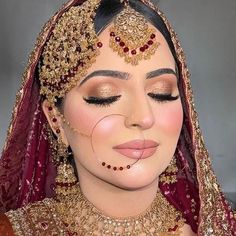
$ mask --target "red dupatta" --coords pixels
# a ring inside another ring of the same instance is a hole
[[[41,200],[45,198],[54,196],[54,189],[56,170],[55,166],[52,161],[49,142],[47,138],[47,121],[43,113],[41,106],[42,99],[39,93],[38,72],[37,66],[41,56],[42,51],[54,27],[61,15],[71,7],[82,4],[85,1],[79,0],[72,0],[67,3],[47,22],[39,36],[22,79],[22,85],[17,95],[10,126],[0,162],[0,211],[3,212],[21,207],[29,203]],[[189,78],[190,76],[187,68],[184,54],[174,31],[165,17],[160,11],[147,0],[141,0],[146,4],[153,9],[160,15],[167,27],[170,33],[177,57],[177,61],[179,73],[179,86],[184,112],[184,121],[182,130],[176,150],[176,155],[178,170],[176,183],[164,184],[160,182],[160,188],[167,200],[182,212],[187,222],[198,235],[217,236],[235,235],[236,229],[236,222],[234,218],[232,210],[226,202],[212,169],[209,155],[205,147],[199,126],[197,114],[194,106],[193,95]]]

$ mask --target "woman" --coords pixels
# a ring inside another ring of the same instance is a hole
[[[194,106],[188,71],[186,67],[184,55],[174,32],[163,14],[148,1],[89,0],[85,1],[71,0],[44,26],[29,61],[29,65],[24,75],[22,88],[19,92],[0,166],[1,211],[6,213],[0,216],[0,231],[4,235],[220,235],[235,235],[236,223],[231,209],[225,200],[214,175],[198,124],[197,116]]]

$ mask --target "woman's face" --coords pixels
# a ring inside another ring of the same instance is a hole
[[[174,154],[181,130],[183,118],[183,112],[177,84],[177,78],[175,74],[175,62],[167,44],[160,32],[156,33],[160,45],[150,60],[143,60],[136,66],[127,63],[109,47],[109,27],[100,34],[99,38],[103,45],[95,62],[89,70],[86,79],[82,79],[80,83],[66,95],[63,110],[65,118],[72,126],[64,125],[65,136],[72,149],[79,175],[85,172],[104,181],[121,188],[130,189],[142,188],[154,182],[169,164]],[[124,170],[119,170],[121,166]]]

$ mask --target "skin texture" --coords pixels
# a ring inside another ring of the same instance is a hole
[[[183,118],[183,112],[180,98],[172,101],[157,101],[150,97],[148,93],[179,95],[176,76],[172,73],[161,73],[157,76],[153,72],[164,68],[175,71],[175,61],[164,38],[158,30],[156,34],[160,45],[155,54],[148,60],[143,60],[136,66],[127,63],[109,47],[109,27],[100,34],[99,38],[103,45],[95,62],[89,70],[86,79],[80,84],[69,92],[64,99],[63,112],[65,118],[77,132],[73,132],[71,128],[62,122],[54,109],[54,114],[57,118],[63,141],[70,146],[73,152],[79,177],[81,189],[88,200],[107,215],[117,217],[134,216],[146,210],[153,200],[158,189],[158,177],[168,166],[174,154],[182,126]],[[155,153],[147,159],[138,160],[133,166],[134,160],[124,156],[114,150],[114,146],[136,139],[143,140],[152,140],[158,143],[158,147]],[[100,97],[121,96],[118,100],[108,106],[101,106],[87,103],[84,99],[91,97]],[[121,166],[132,165],[129,170],[119,171],[110,170],[100,165],[103,161],[113,166]],[[51,126],[55,130],[48,114],[46,100],[42,105]],[[121,73],[115,75],[110,73],[93,73],[100,70],[117,71]],[[182,235],[193,235],[190,229],[186,224]]]

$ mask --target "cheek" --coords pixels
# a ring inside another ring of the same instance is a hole
[[[112,135],[117,129],[117,132],[120,128],[116,125],[124,120],[123,116],[114,114],[107,109],[94,107],[88,107],[88,105],[83,103],[79,104],[70,104],[66,105],[64,111],[66,119],[71,125],[74,128],[80,133],[91,137],[100,139],[104,140]]]
[[[164,131],[165,131],[166,134],[171,135],[171,134],[175,135],[179,135],[180,132],[182,127],[183,118],[183,114],[182,105],[180,101],[175,101],[177,102],[170,102],[162,105],[162,106],[159,111],[156,111],[156,122],[158,127]]]
[[[64,105],[64,114],[66,121],[68,121],[72,127],[82,134],[88,135],[92,132],[92,128],[96,122],[96,116],[91,110],[86,107],[86,105],[81,97],[76,92],[72,90],[67,94]]]

